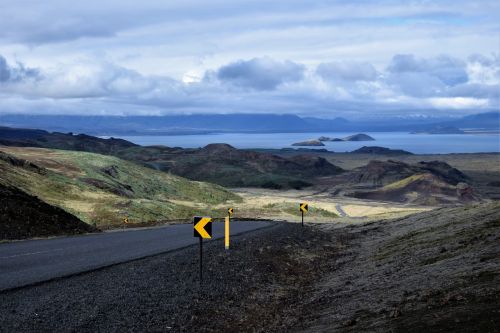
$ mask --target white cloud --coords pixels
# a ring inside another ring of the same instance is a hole
[[[481,99],[466,97],[435,97],[433,98],[429,98],[429,101],[432,106],[436,108],[440,108],[449,109],[447,108],[456,109],[463,109],[480,108],[488,106],[488,99]]]
[[[126,113],[241,112],[268,112],[316,115],[364,115],[368,113],[408,115],[412,113],[431,114],[436,110],[467,113],[495,108],[499,96],[500,73],[497,32],[500,27],[500,2],[492,0],[478,1],[359,1],[243,0],[231,3],[221,0],[211,1],[210,6],[200,0],[139,2],[126,0],[90,1],[74,3],[70,6],[63,0],[46,1],[24,0],[2,3],[0,14],[0,54],[6,58],[0,58],[0,111],[81,113]],[[476,54],[469,57],[472,46]]]
[[[35,113],[134,114],[203,113],[257,112],[292,113],[307,115],[345,115],[360,116],[375,112],[384,115],[423,113],[432,114],[433,110],[459,110],[466,113],[494,107],[499,96],[498,85],[474,82],[491,82],[491,74],[499,70],[495,58],[481,56],[481,67],[476,56],[463,61],[455,59],[452,63],[460,64],[459,68],[474,68],[474,81],[456,84],[447,79],[441,80],[443,73],[435,66],[447,57],[441,56],[437,59],[409,56],[395,68],[393,60],[386,70],[378,71],[368,63],[330,61],[315,68],[290,61],[278,61],[268,57],[237,61],[209,70],[205,73],[198,72],[188,73],[184,80],[176,80],[165,76],[147,75],[107,62],[92,62],[87,60],[74,63],[58,64],[48,68],[29,68],[21,63],[14,66],[5,61],[0,63],[0,72],[9,74],[9,80],[0,83],[0,92],[3,96],[2,112],[29,112],[30,106]],[[35,76],[16,74],[16,80],[10,80],[11,72],[36,73]]]

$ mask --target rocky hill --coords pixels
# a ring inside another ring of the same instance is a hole
[[[469,185],[465,183],[461,183],[454,185],[444,181],[437,176],[431,173],[420,173],[377,189],[368,191],[354,191],[351,196],[361,199],[366,199],[382,201],[387,201],[416,204],[421,205],[435,205],[474,202],[480,200],[479,194]]]
[[[10,239],[8,240],[59,235],[67,235],[78,234],[97,231],[94,227],[82,221],[73,215],[60,208],[47,204],[35,196],[30,195],[17,188],[0,184],[0,240]]]
[[[323,175],[336,175],[344,171],[342,169],[330,163],[321,157],[307,156],[298,156],[291,158],[286,158],[266,153],[262,153],[237,149],[227,144],[210,144],[203,148],[197,149],[179,149],[164,147],[147,147],[130,149],[122,152],[121,156],[126,159],[140,162],[147,166],[195,180],[207,181],[228,187],[260,187],[277,189],[288,188],[294,188],[298,189],[313,184],[316,178]]]
[[[229,187],[297,188],[301,188],[313,184],[318,175],[336,175],[344,170],[318,157],[291,159],[270,154],[240,150],[224,144],[212,144],[200,149],[187,149],[158,146],[142,147],[121,139],[103,139],[82,134],[78,135],[58,133],[50,133],[45,131],[16,129],[2,127],[0,131],[0,144],[8,146],[27,146],[92,152],[116,156],[158,170],[165,171],[194,180],[210,182]],[[307,167],[315,164],[313,170]]]
[[[357,168],[347,173],[343,176],[348,183],[361,185],[374,186],[383,186],[406,178],[418,174],[430,173],[434,175],[445,182],[455,185],[461,182],[466,182],[470,179],[460,171],[444,162],[439,161],[421,162],[414,164],[410,164],[399,161],[389,160],[386,161],[372,160],[365,166]]]
[[[0,127],[0,144],[8,146],[35,147],[40,147],[80,151],[84,151],[105,154],[113,154],[120,150],[138,146],[125,140],[112,138],[104,139],[83,134],[73,135],[73,133],[68,133],[50,132],[34,129],[20,129],[5,127]]]
[[[365,166],[357,168],[337,177],[339,186],[334,190],[338,193],[340,187],[345,195],[362,199],[429,205],[463,203],[481,200],[481,196],[470,184],[470,179],[460,171],[444,162],[435,161],[410,164],[394,160],[382,161],[375,160],[370,162]]]
[[[217,185],[191,181],[181,177],[153,170],[115,157],[83,152],[34,148],[0,147],[0,184],[9,187],[16,187],[50,204],[61,208],[90,224],[96,223],[101,227],[123,224],[123,218],[128,217],[130,223],[156,222],[160,220],[187,219],[200,214],[209,214],[220,215],[225,209],[215,207],[228,201],[237,201],[241,200],[238,196]]]

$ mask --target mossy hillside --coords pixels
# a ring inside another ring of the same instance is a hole
[[[120,187],[121,183],[131,187],[135,197],[141,198],[161,200],[175,199],[188,200],[210,204],[218,204],[230,200],[239,200],[237,196],[220,186],[203,182],[191,181],[181,177],[143,167],[132,162],[125,161],[115,157],[101,155],[97,154],[68,151],[62,153],[71,158],[86,175],[90,178],[102,180],[110,183],[114,186]],[[106,173],[104,169],[108,168],[114,166],[117,174],[113,177]]]
[[[97,223],[98,225],[122,223],[123,217],[127,216],[136,223],[172,219],[184,219],[197,214],[219,214],[220,208],[214,209],[214,205],[220,205],[226,202],[239,202],[241,198],[217,185],[187,180],[183,178],[147,168],[113,157],[90,153],[28,148],[2,148],[5,152],[18,158],[27,160],[40,167],[42,172],[19,166],[15,166],[6,161],[0,160],[0,183],[18,187],[49,203],[60,207],[76,215],[88,223]],[[184,201],[188,204],[178,204],[176,200]]]
[[[401,189],[407,186],[413,182],[419,180],[423,178],[423,174],[416,174],[395,182],[389,184],[384,186],[382,189],[385,190],[392,190]]]

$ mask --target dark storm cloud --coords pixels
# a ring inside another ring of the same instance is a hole
[[[246,88],[250,88],[258,90],[273,90],[283,83],[303,80],[305,67],[303,65],[288,61],[280,62],[266,57],[264,58],[256,58],[249,60],[240,60],[221,67],[216,73],[217,78],[221,81],[237,86]]]

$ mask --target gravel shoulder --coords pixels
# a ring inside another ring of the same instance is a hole
[[[297,251],[307,257],[307,252],[318,253],[322,244],[329,241],[328,234],[308,229],[304,230],[297,224],[282,223],[270,228],[232,237],[232,248],[228,251],[224,250],[223,239],[204,243],[204,281],[200,287],[198,272],[198,247],[194,246],[170,253],[122,264],[75,276],[17,290],[0,293],[0,319],[2,332],[25,331],[35,332],[46,331],[64,332],[69,331],[169,331],[176,332],[211,331],[250,331],[254,328],[263,331],[270,327],[274,330],[284,330],[299,319],[287,314],[293,310],[290,304],[298,303],[305,287],[312,282],[311,276],[320,277],[314,265],[304,265],[290,254]],[[334,248],[325,248],[326,253],[333,252]]]
[[[325,224],[309,225],[302,229],[299,224],[278,223],[273,227],[233,237],[231,250],[225,252],[222,239],[204,244],[205,262],[204,282],[200,285],[198,279],[198,247],[193,247],[19,290],[0,293],[0,332],[23,331],[68,331],[257,332],[389,332],[440,332],[447,331],[496,332],[500,326],[500,202],[466,207],[441,209],[401,218],[345,227],[339,224]]]

